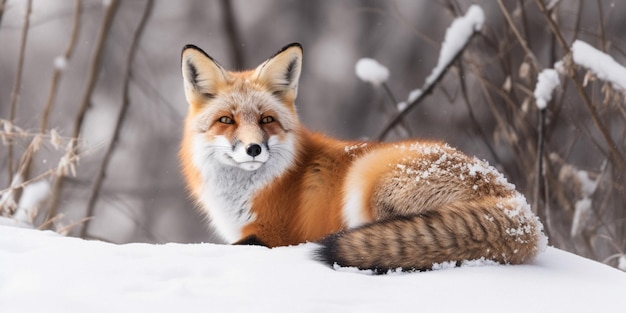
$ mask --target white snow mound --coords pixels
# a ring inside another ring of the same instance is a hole
[[[498,265],[476,266],[472,262],[463,267],[416,273],[397,273],[379,276],[365,275],[359,271],[336,271],[313,260],[310,255],[317,245],[310,243],[297,246],[271,249],[254,246],[234,246],[210,244],[131,244],[119,245],[60,236],[54,233],[4,226],[0,226],[0,312],[246,312],[537,312],[618,312],[626,308],[626,274],[608,266],[550,247],[530,264],[511,266]]]

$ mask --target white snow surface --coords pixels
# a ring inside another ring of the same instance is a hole
[[[545,69],[540,73],[539,73],[536,86],[535,85],[534,95],[536,99],[536,104],[538,109],[542,110],[546,108],[548,104],[552,97],[553,90],[560,85],[560,81],[558,73],[555,69]]]
[[[356,74],[362,81],[370,83],[375,86],[379,86],[388,80],[390,74],[388,69],[376,60],[371,58],[362,58],[357,61],[355,66],[355,70]]]
[[[367,275],[360,271],[336,271],[313,260],[311,254],[316,245],[311,243],[297,246],[270,249],[254,246],[234,246],[211,244],[130,244],[120,245],[60,236],[54,233],[4,226],[0,226],[0,313],[23,312],[508,312],[626,312],[626,273],[602,264],[550,247],[531,263],[524,265],[496,265],[476,266],[471,262],[460,268],[444,267],[440,270],[418,273],[395,273],[379,276]]]
[[[572,45],[571,49],[574,63],[587,68],[593,72],[598,78],[611,82],[614,88],[621,90],[626,92],[626,68],[617,62],[609,55],[593,47],[584,41],[576,40]]]

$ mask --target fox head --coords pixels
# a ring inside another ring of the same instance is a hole
[[[192,45],[185,46],[182,51],[182,71],[185,94],[189,107],[186,123],[186,130],[193,139],[194,158],[199,160],[193,163],[213,162],[249,171],[256,171],[265,166],[273,159],[280,158],[285,159],[292,153],[297,129],[299,125],[294,102],[296,98],[302,63],[302,48],[300,44],[294,43],[286,46],[253,70],[242,72],[233,72],[227,71],[201,49]]]

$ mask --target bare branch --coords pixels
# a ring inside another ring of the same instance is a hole
[[[538,131],[537,148],[536,159],[535,178],[535,182],[533,200],[533,206],[534,210],[539,213],[539,199],[543,194],[541,188],[543,181],[544,183],[543,174],[544,171],[543,166],[543,156],[545,132],[546,108],[538,110]]]
[[[1,25],[3,14],[5,10],[6,2],[6,0],[0,0],[0,25]]]
[[[55,63],[55,68],[52,77],[48,98],[43,111],[41,119],[39,132],[43,134],[47,129],[49,117],[57,91],[63,69]],[[59,58],[63,58],[62,62],[66,62],[71,57],[76,40],[78,36],[81,11],[81,4],[82,0],[76,0],[76,10],[75,10],[73,26],[68,45],[64,54]],[[30,175],[31,166],[34,154],[35,153],[24,153],[22,163],[18,170],[20,176],[27,180]],[[21,192],[15,192],[15,202],[18,203],[21,196]]]
[[[86,88],[82,98],[80,107],[74,123],[74,127],[72,135],[73,140],[71,149],[74,154],[78,155],[78,138],[80,134],[85,115],[90,102],[100,69],[102,52],[109,33],[110,27],[118,6],[118,0],[111,0],[106,10],[96,42],[89,69]],[[65,177],[64,175],[58,175],[54,181],[52,189],[52,202],[48,214],[48,219],[54,217],[57,213],[62,189]]]
[[[468,115],[475,129],[479,134],[486,146],[494,160],[498,164],[502,164],[501,160],[493,147],[489,142],[487,134],[484,131],[474,113],[469,99],[469,95],[466,82],[464,78],[465,76],[464,71],[465,73],[464,67],[461,62],[458,67],[459,69],[458,77],[461,90],[462,97],[466,105],[468,111]]]
[[[525,7],[525,0],[518,0],[518,4],[520,8],[521,16],[522,30],[523,28],[524,38],[525,38],[529,48],[532,52],[532,48],[530,45],[531,41],[532,43],[531,33],[529,30],[529,23],[527,13]]]
[[[231,49],[233,60],[233,66],[238,69],[243,69],[245,65],[244,55],[241,49],[242,41],[241,36],[237,27],[236,19],[231,0],[221,0],[222,14],[225,28],[228,35],[227,37],[229,41]]]
[[[517,40],[520,44],[524,50],[531,61],[531,65],[532,64],[535,71],[538,72],[542,69],[534,54],[530,49],[526,41],[519,32],[513,21],[506,8],[502,2],[502,0],[497,0],[498,4],[509,26],[513,32]]]
[[[550,28],[557,38],[559,43],[566,53],[570,52],[569,46],[566,42],[564,38],[562,33],[560,31],[558,25],[556,25],[555,21],[551,18],[550,13],[550,12],[546,7],[542,0],[535,0],[535,1],[541,12],[544,16],[548,23]]]
[[[9,128],[12,128],[15,121],[16,111],[16,107],[21,87],[23,66],[25,55],[25,51],[32,7],[32,0],[27,0],[24,20],[24,24],[20,41],[19,54],[15,79],[11,97],[9,123]],[[10,185],[13,180],[13,141],[9,139],[7,145],[7,151],[8,181]],[[4,2],[1,6],[4,7]]]
[[[574,29],[573,34],[572,41],[578,38],[579,33],[581,29],[582,14],[583,0],[579,0],[578,3],[577,11]]]
[[[399,112],[392,117],[379,133],[376,137],[381,141],[393,127],[402,120],[402,118],[418,105],[425,97],[431,93],[435,86],[437,86],[449,69],[454,63],[463,53],[468,46],[474,36],[478,32],[474,32],[471,37],[465,44],[449,61],[432,81],[427,81],[420,90],[424,91],[405,107],[405,109]]]
[[[49,117],[58,88],[58,85],[63,69],[55,66],[51,84],[46,104],[43,111],[40,126],[40,132],[44,132],[47,128]],[[79,34],[80,26],[80,18],[82,11],[82,0],[75,0],[75,13],[74,13],[72,30],[68,44],[65,51],[62,56],[63,60],[61,61],[68,61],[71,57]]]
[[[117,145],[122,127],[126,118],[128,109],[130,104],[129,86],[133,64],[139,44],[141,36],[145,27],[146,23],[152,12],[154,0],[148,0],[143,13],[133,37],[126,65],[126,73],[123,84],[124,88],[123,92],[124,100],[118,115],[113,135],[106,152],[93,185],[89,199],[87,204],[86,215],[83,226],[81,230],[81,237],[85,238],[89,227],[91,218],[94,214],[95,206],[100,194],[102,184],[104,180],[109,163],[114,150]]]
[[[395,112],[399,109],[398,105],[398,101],[391,89],[387,83],[388,82],[382,82],[381,85],[382,86],[390,101],[390,102],[393,112]],[[399,134],[406,136],[411,136],[411,130],[409,126],[403,118],[399,122],[400,129],[397,130],[399,130]]]
[[[600,33],[600,37],[601,45],[600,50],[604,52],[607,52],[607,41],[604,26],[605,22],[604,19],[604,15],[602,7],[602,4],[600,0],[597,0],[596,3],[597,3],[599,19],[599,24],[600,30],[599,28]]]

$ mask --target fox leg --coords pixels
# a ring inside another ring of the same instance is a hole
[[[233,245],[255,245],[268,247],[268,245],[263,242],[255,235],[251,235],[236,241],[238,242],[233,243]]]

